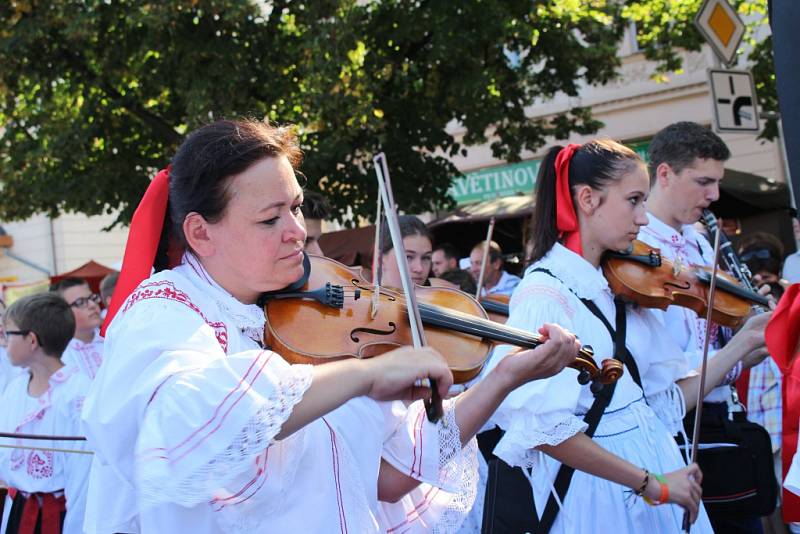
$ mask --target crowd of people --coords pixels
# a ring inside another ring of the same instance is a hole
[[[800,408],[800,284],[800,252],[785,256],[782,243],[769,234],[752,234],[738,240],[738,257],[755,289],[741,293],[764,304],[732,325],[708,324],[703,310],[675,305],[661,309],[620,297],[603,271],[604,260],[641,242],[680,271],[714,267],[713,235],[697,223],[718,196],[729,149],[719,137],[701,125],[683,121],[662,129],[650,144],[648,162],[620,143],[605,139],[550,148],[539,167],[524,273],[508,272],[500,245],[477,235],[471,251],[438,242],[420,218],[402,214],[398,221],[410,277],[416,285],[445,287],[475,297],[507,331],[537,334],[534,349],[502,344],[492,350],[479,376],[455,389],[446,351],[431,347],[383,346],[367,358],[343,358],[313,366],[303,346],[289,354],[265,345],[263,300],[297,287],[308,275],[307,254],[324,255],[318,240],[330,211],[324,196],[304,190],[297,177],[302,158],[293,129],[251,120],[224,120],[190,133],[167,167],[154,178],[133,217],[121,272],[104,278],[96,295],[85,280],[68,278],[53,284],[50,292],[21,298],[4,310],[2,326],[0,441],[1,532],[10,534],[198,532],[538,532],[680,532],[687,518],[692,532],[759,533],[800,532],[800,461],[796,454]],[[740,443],[714,443],[701,434],[699,454],[690,459],[694,411],[702,408],[704,425],[747,428],[766,439],[766,464],[732,464]],[[372,275],[395,296],[403,285],[395,244],[384,222]],[[571,365],[587,345],[599,359],[616,358],[624,371],[617,381],[584,383]],[[326,340],[325,319],[315,325],[297,324],[311,340]],[[379,346],[381,330],[360,328],[349,337],[371,339]],[[435,393],[444,398],[441,420],[431,416],[429,401]]]

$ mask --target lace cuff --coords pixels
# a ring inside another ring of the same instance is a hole
[[[674,436],[683,431],[683,420],[686,414],[686,405],[682,390],[678,385],[673,383],[669,389],[647,398],[648,403],[656,415],[661,421],[670,433]]]
[[[541,424],[533,419],[521,417],[513,418],[511,426],[506,431],[494,450],[494,454],[512,466],[519,466],[525,468],[534,468],[538,463],[539,454],[535,449],[542,445],[557,445],[577,434],[586,430],[588,426],[582,419],[574,415],[570,415],[546,429],[536,428]]]
[[[257,397],[259,402],[251,402],[255,411],[237,435],[231,435],[229,444],[222,452],[211,458],[198,468],[181,472],[172,467],[179,460],[165,456],[154,456],[152,450],[168,451],[164,449],[149,449],[146,454],[137,454],[136,467],[140,501],[143,509],[162,503],[170,503],[190,507],[212,501],[227,486],[232,484],[250,469],[255,476],[259,457],[270,446],[294,407],[302,398],[312,381],[312,369],[310,365],[293,365],[287,367],[268,397]],[[236,409],[251,408],[240,404]]]

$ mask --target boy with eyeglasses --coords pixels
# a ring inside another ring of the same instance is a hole
[[[94,379],[102,362],[103,348],[102,339],[99,335],[99,328],[102,323],[100,304],[100,296],[92,292],[86,280],[79,278],[65,278],[52,284],[50,290],[63,298],[71,308],[75,321],[75,332],[73,338],[63,355],[62,359],[66,365],[76,365],[89,379]]]
[[[0,398],[0,431],[21,434],[60,437],[81,435],[80,416],[85,393],[91,383],[77,368],[63,365],[60,357],[73,335],[75,324],[73,313],[63,299],[51,293],[40,293],[17,300],[8,308],[4,322],[4,339],[11,364],[23,370],[9,384]],[[34,441],[18,438],[0,438],[0,477],[9,487],[0,501],[0,532],[15,534],[30,532],[76,534],[82,532],[88,477],[92,456],[87,454],[85,441],[55,440]]]

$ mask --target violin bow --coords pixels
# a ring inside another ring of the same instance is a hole
[[[696,461],[699,442],[700,423],[702,415],[705,384],[712,320],[713,306],[716,286],[720,249],[720,239],[721,231],[717,231],[714,240],[714,261],[708,297],[706,319],[706,328],[703,347],[703,356],[701,366],[700,379],[695,412],[691,451],[690,464]],[[690,519],[688,510],[685,510],[683,518],[683,530],[686,534],[690,532]]]
[[[487,234],[482,253],[482,262],[476,290],[475,298],[480,301],[481,294],[483,287],[485,274],[487,267],[487,262],[489,255],[489,246],[491,242],[495,225],[495,217],[492,216],[489,223]]]
[[[68,436],[46,435],[19,433],[0,432],[0,438],[5,438],[29,440],[58,441],[86,441],[86,438],[81,436]],[[57,448],[51,447],[39,447],[26,445],[12,444],[0,444],[0,448],[31,450],[39,450],[49,452],[57,452],[83,454],[94,454],[93,451],[72,449]]]
[[[380,287],[382,275],[382,266],[380,246],[381,236],[382,197],[379,191],[377,202],[375,225],[376,225],[373,249],[372,271],[373,275],[373,293],[370,308],[370,318],[373,319],[377,316],[380,299]]]
[[[411,278],[398,219],[388,169],[386,154],[381,152],[374,156],[373,160],[378,181],[380,195],[383,202],[385,214],[404,291],[414,347],[418,348],[427,345],[422,322],[417,303],[414,285]],[[439,421],[443,414],[442,400],[439,394],[435,380],[430,379],[431,399],[425,403],[428,420],[434,423]]]

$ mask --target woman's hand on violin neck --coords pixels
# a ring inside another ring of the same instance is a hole
[[[765,283],[759,286],[756,292],[768,300],[769,310],[774,310],[777,305],[777,301],[775,297],[771,293],[772,287],[769,283]]]
[[[762,362],[768,354],[765,338],[765,329],[768,322],[772,315],[772,311],[751,316],[731,340],[729,344],[741,343],[745,354],[742,359],[743,366],[746,368],[752,367]]]
[[[410,347],[402,347],[363,361],[368,374],[370,386],[367,395],[377,400],[409,400],[428,399],[431,395],[430,388],[416,385],[419,381],[427,379],[435,380],[441,397],[445,397],[453,382],[453,377],[446,361],[435,349],[428,347],[417,349]]]
[[[684,468],[663,475],[669,488],[668,502],[677,504],[689,511],[692,524],[697,519],[702,492],[701,486],[702,474],[698,465],[694,463]],[[644,494],[650,499],[656,501],[660,498],[661,491],[659,482],[651,475],[649,483]]]
[[[511,390],[533,380],[547,378],[560,372],[569,364],[574,361],[580,349],[580,344],[575,335],[558,325],[547,323],[538,329],[542,337],[543,344],[534,349],[519,351],[508,356],[499,363],[494,372],[501,373],[507,380]]]

